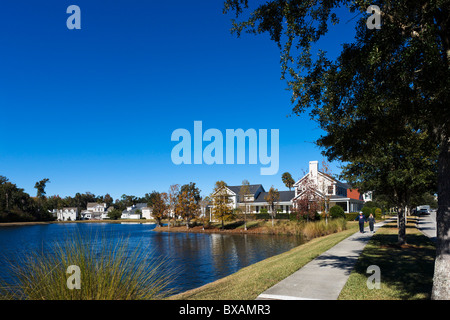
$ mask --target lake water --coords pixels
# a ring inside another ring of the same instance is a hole
[[[177,277],[170,287],[177,292],[181,292],[198,287],[231,274],[242,268],[275,255],[285,252],[302,243],[300,238],[288,236],[250,235],[195,233],[154,232],[155,224],[105,223],[68,223],[66,224],[56,224],[0,227],[0,277],[7,280],[11,278],[6,261],[20,257],[29,252],[39,250],[46,250],[49,244],[66,239],[70,239],[80,235],[93,243],[86,244],[96,246],[95,241],[101,241],[93,235],[101,235],[102,240],[111,241],[120,241],[126,237],[130,249],[143,244],[147,245],[152,252],[154,257],[165,257],[168,264],[167,269],[178,268]]]

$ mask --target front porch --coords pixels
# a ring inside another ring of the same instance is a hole
[[[264,212],[266,209],[268,213],[271,213],[271,206],[266,203],[249,203],[245,205],[247,208],[246,213],[253,214],[261,213],[261,209]],[[280,202],[275,205],[275,211],[279,213],[287,213],[289,214],[292,210],[292,203],[290,202]],[[237,207],[244,212],[245,210],[244,204],[240,203]]]
[[[364,206],[364,201],[354,199],[350,198],[338,197],[340,198],[332,197],[330,200],[330,208],[336,205],[337,205],[341,206],[344,210],[345,213],[356,212],[357,212],[361,211],[363,206]]]

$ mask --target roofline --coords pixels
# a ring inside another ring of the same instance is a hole
[[[353,190],[349,184],[345,182],[343,182],[333,177],[328,174],[322,172],[317,170],[318,174],[320,174],[324,177],[336,183],[337,184],[345,185],[347,188]],[[308,172],[301,178],[296,182],[294,183],[293,187],[299,186],[298,185],[299,183],[308,176],[309,176],[310,173]]]

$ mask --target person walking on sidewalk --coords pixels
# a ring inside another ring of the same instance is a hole
[[[368,219],[367,219],[369,223],[369,227],[371,232],[374,232],[374,227],[375,219],[371,213]]]
[[[355,221],[359,221],[359,225],[360,233],[364,233],[364,224],[366,221],[366,219],[362,212],[363,211],[360,211],[359,216],[358,215],[355,219]]]

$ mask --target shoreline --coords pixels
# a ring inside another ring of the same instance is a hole
[[[136,223],[154,223],[153,221],[149,220],[144,220],[138,219],[140,220],[134,219],[128,219],[126,220],[87,220],[65,221],[40,221],[18,222],[2,222],[0,223],[0,227],[17,226],[23,226],[40,225],[57,224],[80,223],[121,223],[125,222]]]
[[[245,230],[242,228],[227,229],[215,228],[211,228],[211,227],[203,229],[203,226],[195,226],[188,229],[184,226],[170,227],[165,226],[161,227],[157,227],[152,231],[159,232],[172,232],[183,233],[181,232],[188,233],[219,233],[224,234],[222,233],[241,234],[272,234],[261,227],[256,227]]]

